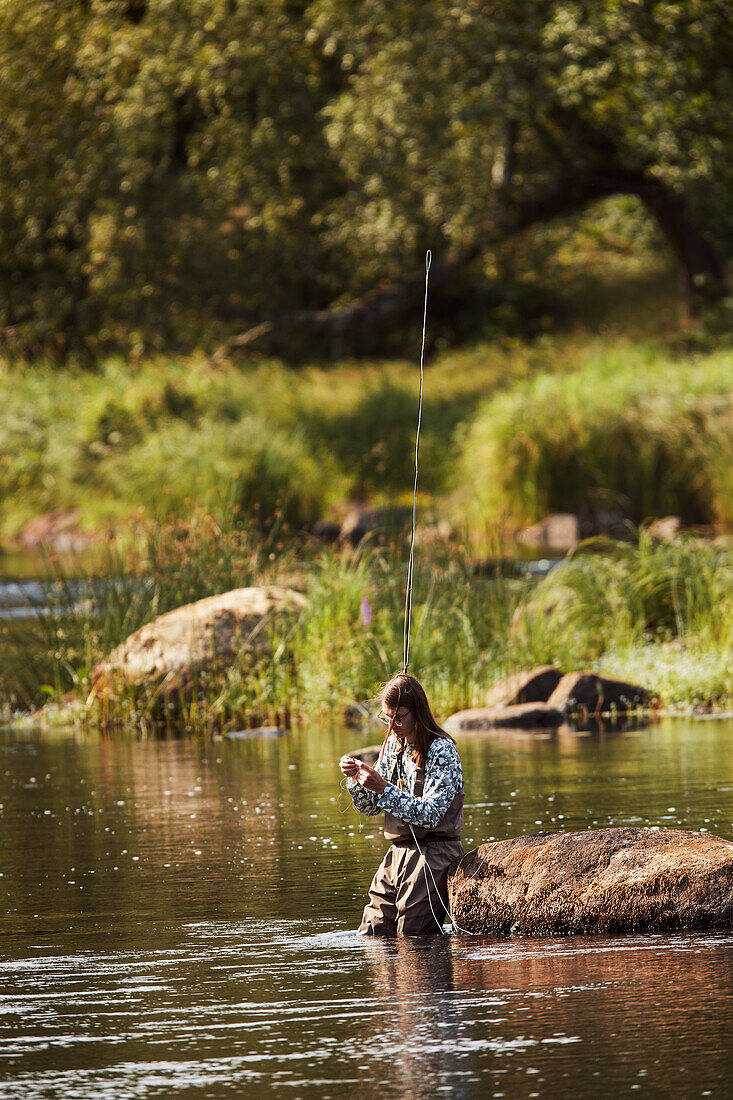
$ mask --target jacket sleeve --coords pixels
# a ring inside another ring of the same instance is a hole
[[[403,821],[424,828],[432,829],[436,827],[446,812],[458,791],[463,787],[462,769],[459,755],[454,743],[446,738],[436,738],[431,744],[426,761],[423,795],[418,797],[399,790],[395,785],[389,783],[385,790],[377,799],[377,806]]]
[[[377,816],[381,812],[378,803],[378,796],[376,792],[370,791],[360,785],[356,779],[351,778],[347,780],[347,787],[355,807],[363,816]],[[375,766],[375,770],[386,779],[391,772],[393,761],[393,737],[391,734]]]

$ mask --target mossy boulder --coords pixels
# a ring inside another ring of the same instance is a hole
[[[449,871],[448,882],[453,918],[462,929],[475,934],[540,936],[597,933],[654,932],[684,929],[733,927],[733,843],[707,833],[641,828],[611,828],[570,833],[547,833],[484,844],[469,853]]]

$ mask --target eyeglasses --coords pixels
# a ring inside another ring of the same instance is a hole
[[[400,718],[396,717],[391,717],[387,715],[382,711],[380,711],[377,717],[383,724],[388,725],[391,723],[394,728],[398,729],[402,727],[404,720],[411,711],[408,709]]]

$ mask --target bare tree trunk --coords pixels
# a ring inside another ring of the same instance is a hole
[[[657,180],[646,179],[636,192],[661,229],[671,248],[683,277],[690,314],[694,317],[699,315],[704,308],[720,300],[725,295],[725,275],[722,262],[711,242],[700,233],[690,218],[683,199]]]

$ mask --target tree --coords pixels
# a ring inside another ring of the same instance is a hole
[[[492,0],[424,0],[363,0],[94,0],[5,0],[0,9],[0,108],[6,129],[0,155],[0,329],[9,345],[101,348],[107,344],[207,346],[236,329],[224,352],[285,331],[288,343],[325,335],[337,355],[349,333],[386,325],[396,309],[421,294],[424,249],[434,251],[433,286],[449,282],[526,227],[582,210],[600,198],[619,193],[637,195],[665,234],[683,274],[690,305],[697,310],[724,293],[724,267],[733,250],[733,25],[726,0]]]
[[[334,232],[343,247],[350,243],[357,292],[380,279],[400,280],[406,256],[417,270],[426,241],[453,258],[453,271],[465,265],[506,237],[538,221],[572,212],[616,192],[638,195],[662,229],[682,270],[691,308],[717,299],[723,291],[723,264],[733,245],[731,160],[725,153],[733,138],[733,22],[724,2],[697,0],[685,5],[661,2],[619,3],[615,0],[533,0],[529,3],[432,0],[427,4],[374,0],[355,8],[345,0],[319,0],[313,15],[329,49],[339,52],[350,75],[348,87],[328,106],[327,136],[352,189],[338,201]],[[408,290],[418,285],[412,274],[405,285]]]
[[[200,340],[210,316],[256,319],[260,310],[282,308],[293,300],[310,307],[328,303],[336,293],[340,262],[322,231],[324,208],[342,184],[324,137],[318,115],[340,72],[309,37],[304,4],[291,0],[149,0],[87,0],[52,6],[43,0],[6,0],[0,11],[0,109],[9,133],[0,151],[0,326],[9,345],[25,349],[60,342],[63,351],[80,343],[95,348],[129,337],[168,346]]]

